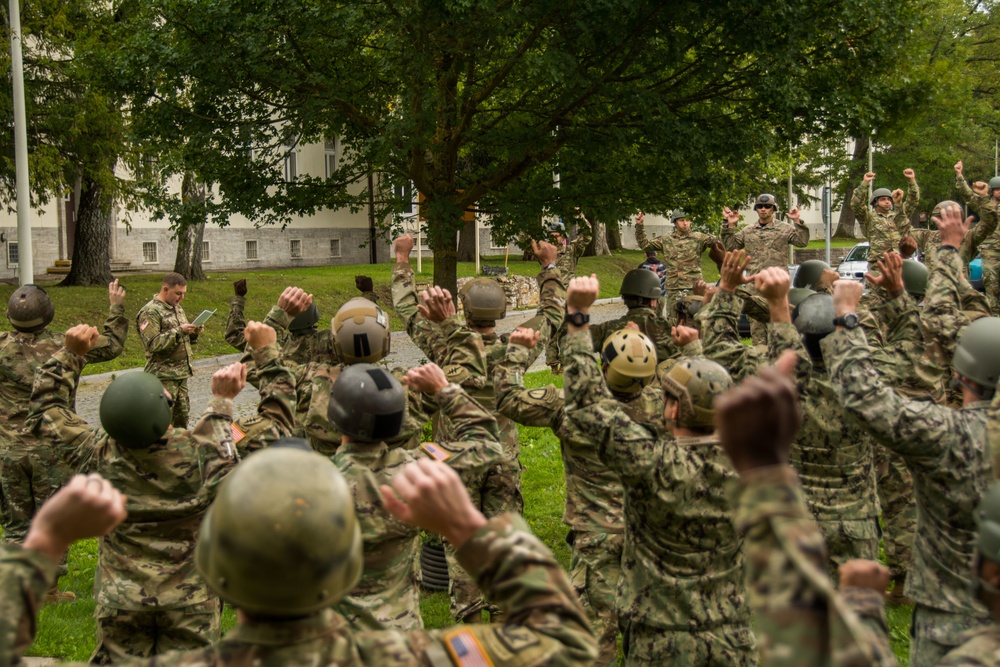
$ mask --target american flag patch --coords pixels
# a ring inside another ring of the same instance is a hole
[[[148,327],[149,323],[148,319],[143,319],[139,326],[139,331],[143,331]]]
[[[231,425],[231,430],[234,443],[239,443],[246,435],[244,431],[234,422]]]
[[[425,452],[435,460],[443,462],[449,459],[451,454],[434,443],[424,443],[420,446]]]
[[[448,650],[458,667],[493,667],[493,663],[487,655],[473,633],[471,629],[462,629],[446,636],[445,641]]]

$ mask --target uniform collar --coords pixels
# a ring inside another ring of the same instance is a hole
[[[274,646],[294,645],[308,642],[337,633],[345,633],[347,625],[343,617],[328,609],[306,617],[289,620],[271,619],[240,622],[226,635],[225,639],[251,644]]]

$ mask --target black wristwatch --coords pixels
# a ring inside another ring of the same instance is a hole
[[[860,323],[858,316],[854,313],[849,313],[842,316],[836,317],[833,321],[833,325],[843,327],[848,330],[856,329]]]
[[[567,313],[566,317],[567,321],[575,326],[580,327],[590,322],[590,318],[589,314],[578,311],[573,313]]]

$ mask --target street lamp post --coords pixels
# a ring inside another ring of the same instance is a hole
[[[11,70],[13,86],[16,186],[16,199],[18,239],[18,264],[21,284],[32,283],[34,279],[32,242],[30,216],[31,210],[28,165],[27,140],[21,32],[19,9],[19,0],[9,0],[11,39]]]

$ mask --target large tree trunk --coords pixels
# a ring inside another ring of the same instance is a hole
[[[83,176],[76,225],[71,271],[60,284],[64,286],[105,286],[113,280],[110,265],[110,252],[113,199],[95,181]]]
[[[621,230],[619,222],[615,221],[607,224],[607,238],[608,246],[611,251],[620,250],[624,248],[621,236]]]
[[[205,276],[201,263],[204,232],[206,217],[205,207],[206,189],[191,172],[185,172],[182,183],[181,196],[182,202],[181,213],[174,223],[177,230],[177,251],[175,257],[174,272],[179,273],[189,280],[204,280]]]
[[[433,252],[434,270],[433,276],[435,285],[447,289],[456,300],[458,293],[457,286],[457,254],[453,235],[447,234],[441,235],[433,234],[430,239],[430,245]]]
[[[855,233],[856,221],[854,213],[850,206],[850,200],[854,193],[855,187],[860,181],[862,176],[867,170],[867,157],[870,139],[867,135],[855,140],[855,146],[850,165],[848,179],[844,187],[841,210],[837,228],[832,234],[832,238],[851,239],[857,238]]]
[[[476,258],[476,249],[475,234],[478,232],[475,221],[465,222],[460,232],[457,253],[458,261],[465,262],[474,262]]]
[[[611,251],[609,247],[608,240],[607,228],[605,224],[593,218],[593,237],[590,244],[587,247],[584,253],[585,256],[595,256],[610,255]]]

